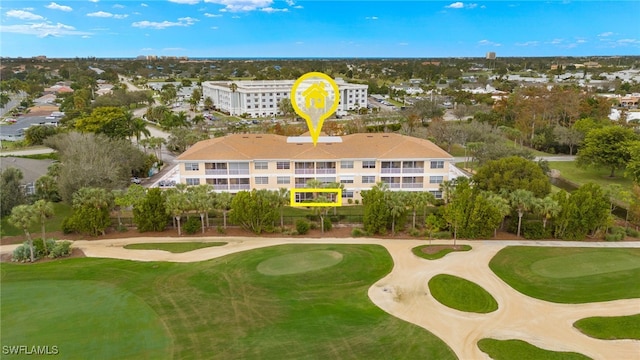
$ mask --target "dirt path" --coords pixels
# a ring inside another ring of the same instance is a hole
[[[561,242],[489,241],[459,242],[469,244],[474,248],[467,252],[452,253],[441,259],[430,261],[418,258],[411,253],[411,248],[426,243],[420,240],[359,239],[349,238],[295,239],[277,238],[223,238],[229,243],[225,246],[204,248],[186,253],[176,254],[155,250],[127,250],[122,247],[129,243],[152,242],[207,241],[200,239],[187,238],[181,239],[152,237],[86,241],[78,240],[73,243],[89,257],[103,257],[145,261],[164,261],[185,262],[202,261],[241,251],[282,244],[342,243],[347,244],[378,244],[386,247],[394,260],[394,267],[390,274],[373,285],[369,290],[369,296],[374,303],[388,313],[429,330],[446,342],[456,353],[460,359],[489,359],[476,345],[477,341],[486,337],[501,339],[521,339],[545,349],[561,351],[573,351],[584,354],[594,359],[606,359],[629,360],[640,359],[640,340],[600,340],[591,338],[582,334],[571,325],[577,320],[591,316],[605,316],[628,315],[640,313],[640,299],[620,300],[599,303],[579,304],[557,304],[531,298],[521,294],[504,283],[488,267],[489,260],[501,249],[510,245],[596,247],[640,247],[640,242],[608,243]],[[428,292],[428,280],[433,276],[442,273],[456,275],[477,283],[493,295],[499,305],[499,310],[489,314],[477,314],[462,312],[446,307],[435,300]],[[0,252],[12,251],[17,245],[0,245]],[[451,243],[434,241],[435,244]],[[221,241],[219,237],[210,241]]]

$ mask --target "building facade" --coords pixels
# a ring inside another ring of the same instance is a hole
[[[202,83],[203,99],[210,97],[217,108],[232,115],[237,116],[245,113],[254,118],[281,115],[278,105],[282,99],[289,98],[295,80],[265,80],[251,81],[210,81]],[[346,83],[343,79],[335,79],[340,93],[340,101],[337,111],[357,110],[362,107],[367,107],[367,85]]]
[[[370,189],[378,182],[385,182],[391,190],[414,191],[429,191],[437,198],[443,197],[439,187],[442,182],[466,175],[453,164],[453,157],[430,141],[397,134],[354,134],[341,137],[337,142],[320,142],[314,147],[311,143],[272,134],[235,134],[199,142],[178,157],[180,182],[189,185],[211,184],[215,191],[235,192],[255,189],[304,188],[309,180],[315,179],[323,183],[341,183],[344,188],[342,195],[343,199],[361,200],[361,191]]]

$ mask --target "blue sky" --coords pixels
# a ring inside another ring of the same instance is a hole
[[[140,55],[207,57],[482,57],[489,51],[495,51],[499,57],[522,56],[640,55],[640,1],[487,1],[481,2],[399,1],[223,0],[123,0],[49,1],[1,0],[0,5],[0,55],[9,57],[45,55],[49,57],[134,57]]]

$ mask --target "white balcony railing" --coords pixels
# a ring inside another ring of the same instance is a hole
[[[248,175],[249,173],[249,169],[229,169],[229,175]]]
[[[401,173],[401,169],[399,168],[382,168],[381,171],[381,173],[389,174],[390,173]]]
[[[316,174],[334,174],[336,173],[336,169],[334,168],[326,168],[324,169],[320,168],[322,169],[316,169]]]
[[[214,190],[229,190],[229,186],[226,184],[214,184],[213,187]]]
[[[205,174],[208,175],[227,175],[227,169],[205,169]]]
[[[384,183],[387,184],[390,189],[399,188],[401,187],[401,184],[399,183]]]
[[[423,184],[421,183],[403,183],[402,186],[402,188],[422,188],[423,186]]]
[[[313,169],[295,169],[295,174],[314,174],[315,172],[315,170]]]
[[[230,184],[229,187],[230,190],[250,190],[250,184]]]
[[[402,172],[405,173],[424,173],[424,168],[403,168]]]

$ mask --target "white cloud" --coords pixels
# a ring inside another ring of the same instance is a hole
[[[59,23],[55,24],[42,22],[44,23],[20,25],[8,25],[0,27],[0,32],[11,33],[15,33],[29,35],[34,35],[42,38],[47,37],[57,37],[69,35],[76,36],[93,35],[90,33],[76,30],[73,26],[71,26]]]
[[[216,26],[212,26],[212,27],[209,28],[213,30],[217,30],[220,28]]]
[[[377,16],[373,16],[371,17],[367,17],[364,19],[369,20],[378,20],[378,17]]]
[[[615,33],[611,32],[606,32],[602,33],[596,36],[601,37],[608,37],[613,35]]]
[[[483,46],[493,46],[498,47],[502,45],[499,43],[493,42],[485,39],[478,42],[478,45]]]
[[[221,11],[239,12],[248,11],[252,11],[265,8],[269,8],[273,4],[273,0],[203,0],[207,3],[211,3],[225,6]]]
[[[448,5],[444,7],[448,8],[459,9],[464,7],[464,3],[462,2],[455,2]]]
[[[292,0],[285,0],[286,3],[290,6],[296,5],[294,4],[296,3]]]
[[[632,39],[626,38],[624,39],[620,39],[616,41],[618,44],[623,45],[640,45],[640,40],[636,39]]]
[[[120,8],[125,8],[125,6],[120,4],[116,4],[112,6],[114,7],[112,8],[117,8],[122,9]]]
[[[288,8],[280,8],[264,7],[266,8],[261,8],[260,11],[269,13],[280,12],[287,12],[289,11]]]
[[[538,41],[526,41],[528,42],[519,43],[515,43],[516,46],[522,46],[526,47],[531,46],[538,46],[540,42]]]
[[[148,7],[149,6],[145,3],[141,3],[140,6],[144,7]]]
[[[587,40],[585,39],[578,39],[577,38],[576,43],[580,44],[587,43]]]
[[[92,37],[88,35],[84,35],[82,36],[81,37],[81,38],[86,39],[88,39]]]
[[[293,7],[293,8],[297,9],[301,9],[304,7],[301,5],[296,5],[294,6]]]
[[[554,39],[549,43],[556,45],[560,44],[565,40],[557,38],[555,39]]]
[[[132,27],[143,28],[148,28],[155,29],[159,30],[164,29],[171,27],[178,27],[182,26],[183,27],[193,25],[197,19],[186,17],[184,18],[178,18],[178,22],[174,22],[166,21],[161,22],[141,21],[132,23]]]
[[[199,0],[168,0],[171,2],[181,4],[194,5],[199,3],[201,1]]]
[[[214,18],[221,17],[224,15],[218,14],[204,13],[204,16],[207,17]]]
[[[45,6],[46,8],[54,10],[59,10],[63,11],[68,12],[72,11],[72,8],[68,6],[60,5],[54,2],[51,2],[49,5]]]
[[[88,13],[87,16],[92,17],[108,18],[123,19],[128,17],[128,15],[126,14],[114,14],[107,12],[101,11],[97,11],[99,12]]]
[[[100,1],[98,0],[89,0],[90,2],[97,3]]]
[[[23,20],[42,20],[45,18],[41,16],[28,11],[20,10],[10,10],[6,12],[6,16],[17,18]]]

